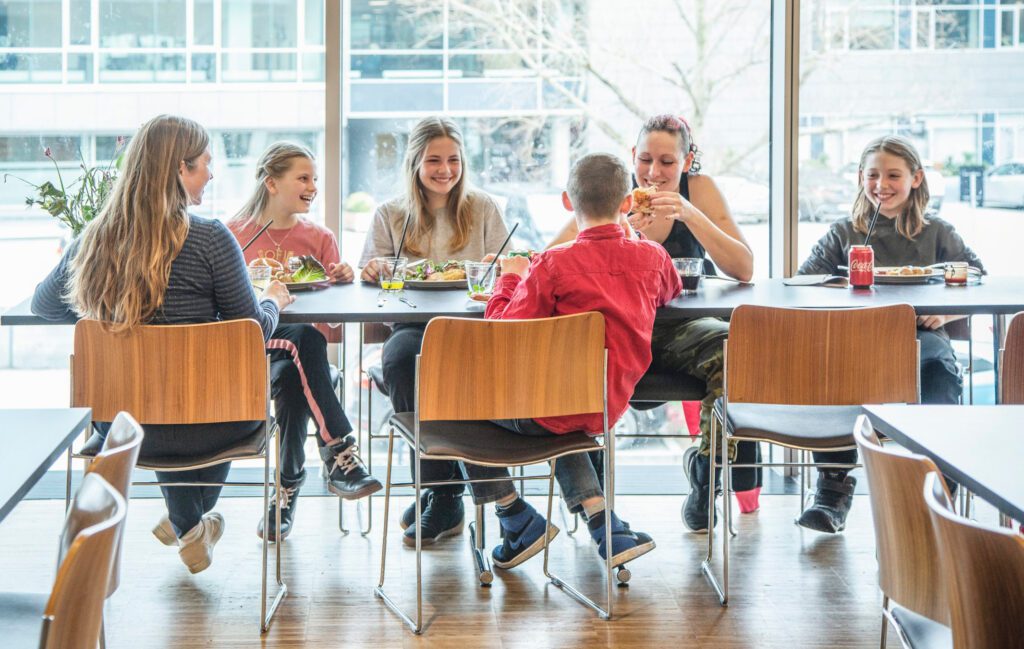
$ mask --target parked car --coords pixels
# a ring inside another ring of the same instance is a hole
[[[1019,208],[1024,207],[1024,161],[1012,161],[997,166],[986,173],[981,204],[985,206],[998,206]]]
[[[831,222],[850,215],[852,204],[856,194],[856,181],[851,182],[840,174],[818,163],[805,163],[799,168],[799,198],[798,205],[800,221],[823,222]]]

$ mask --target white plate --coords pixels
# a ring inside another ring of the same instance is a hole
[[[900,267],[875,267],[874,282],[877,284],[924,284],[929,282],[934,279],[942,279],[944,272],[942,268],[925,268],[929,271],[927,274],[911,275],[893,275],[881,274],[877,271],[898,269]]]

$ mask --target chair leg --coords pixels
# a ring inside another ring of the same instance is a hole
[[[880,638],[880,649],[886,649],[888,625],[888,619],[886,615],[886,612],[888,608],[889,600],[889,596],[883,596],[882,607],[883,612],[882,615],[882,622]]]
[[[382,590],[385,579],[385,567],[387,547],[387,537],[389,514],[390,499],[392,480],[392,455],[394,443],[394,435],[392,430],[389,436],[388,457],[385,485],[385,496],[381,550],[381,557],[379,581],[375,592],[378,596],[382,596]]]
[[[281,560],[281,541],[275,542],[275,550],[276,566],[275,573],[277,588],[273,601],[268,609],[267,603],[268,587],[268,574],[269,534],[264,533],[262,540],[261,601],[261,634],[266,633],[277,610],[287,593],[287,585],[283,582]],[[275,435],[272,440],[268,431],[266,442],[266,449],[264,473],[264,493],[263,512],[268,511],[270,494],[270,444],[274,444],[275,465],[274,472],[274,498],[280,493],[280,435]],[[280,507],[275,507],[275,538],[280,538]]]
[[[480,505],[475,505],[475,521],[470,522],[469,526],[470,538],[470,546],[481,587],[488,587],[494,581],[489,559],[486,555],[484,521],[484,507]]]
[[[711,487],[709,491],[709,512],[708,541],[706,558],[701,565],[701,570],[718,596],[722,606],[726,606],[728,601],[727,590],[727,572],[723,572],[723,586],[714,575],[712,564],[714,544],[715,527],[714,523],[715,501],[714,472],[716,467],[718,428],[719,421],[717,416],[713,414],[711,420],[710,443],[710,455]],[[728,521],[723,517],[723,567],[727,570],[728,533],[724,530],[728,529]],[[729,498],[725,480],[725,476],[728,469],[727,465],[728,451],[721,453],[723,459],[722,464],[723,487],[724,497]],[[723,441],[723,447],[727,448],[727,442]]]
[[[67,453],[66,483],[65,504],[65,511],[69,511],[71,500],[72,478],[72,460],[73,462],[71,446],[68,446]]]

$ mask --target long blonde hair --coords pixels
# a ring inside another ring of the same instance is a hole
[[[906,163],[912,176],[923,169],[919,154],[911,142],[905,138],[894,135],[888,135],[876,139],[870,142],[862,153],[858,169],[859,186],[852,210],[851,218],[854,229],[867,235],[868,227],[875,208],[867,198],[862,177],[867,157],[878,152],[882,152],[899,157]],[[917,187],[911,189],[906,206],[896,218],[895,226],[898,233],[905,238],[913,240],[928,223],[925,216],[930,197],[927,180],[922,173],[922,183]]]
[[[209,136],[203,127],[190,119],[162,114],[145,123],[132,139],[126,151],[121,174],[99,216],[87,226],[81,237],[79,250],[71,262],[66,299],[81,316],[105,321],[113,332],[126,331],[151,319],[163,303],[168,285],[172,262],[178,255],[188,234],[190,198],[179,173],[181,163],[194,170],[198,159],[208,148]]]
[[[447,197],[447,218],[452,221],[454,234],[449,244],[450,250],[457,251],[465,247],[469,241],[471,226],[471,213],[467,198],[465,162],[466,158],[462,135],[454,122],[445,118],[434,117],[422,120],[411,130],[403,164],[406,185],[405,200],[405,212],[414,218],[405,243],[405,250],[415,256],[424,256],[426,252],[425,243],[429,238],[434,225],[435,218],[428,208],[425,190],[419,178],[419,171],[427,145],[434,139],[445,137],[454,141],[458,147],[463,166],[460,178]]]
[[[250,222],[254,224],[258,223],[270,200],[270,194],[266,182],[268,178],[280,179],[292,166],[294,159],[300,157],[315,161],[313,153],[305,146],[285,141],[281,141],[272,144],[266,149],[258,161],[256,175],[256,185],[253,193],[249,199],[243,206],[231,219],[231,223],[241,223]]]

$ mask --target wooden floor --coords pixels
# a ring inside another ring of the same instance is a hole
[[[306,498],[299,500],[296,529],[284,544],[285,577],[291,590],[267,635],[258,635],[259,544],[255,531],[261,503],[254,499],[222,499],[219,508],[227,520],[211,569],[191,577],[172,549],[160,545],[148,532],[163,511],[162,500],[136,499],[130,505],[122,585],[107,607],[107,646],[113,649],[220,647],[497,647],[539,649],[546,647],[715,647],[720,648],[877,647],[880,619],[869,500],[858,495],[845,534],[827,537],[793,525],[797,497],[763,496],[761,511],[738,519],[740,536],[733,543],[732,599],[728,608],[722,608],[698,570],[707,537],[686,533],[679,519],[680,498],[632,496],[619,498],[618,512],[634,526],[653,535],[659,548],[633,563],[631,587],[616,590],[617,619],[606,623],[543,579],[540,556],[510,572],[497,572],[493,588],[479,588],[468,552],[468,534],[430,549],[424,557],[426,633],[417,638],[371,593],[377,577],[383,499],[374,499],[378,515],[370,538],[338,533],[335,498]],[[0,526],[0,590],[48,590],[52,578],[63,502],[23,502]],[[600,563],[589,539],[561,532],[553,547],[553,571],[579,580],[589,593],[601,593]],[[388,582],[410,607],[414,600],[415,553],[399,545],[397,534],[392,536]],[[403,508],[411,499],[397,500]]]

